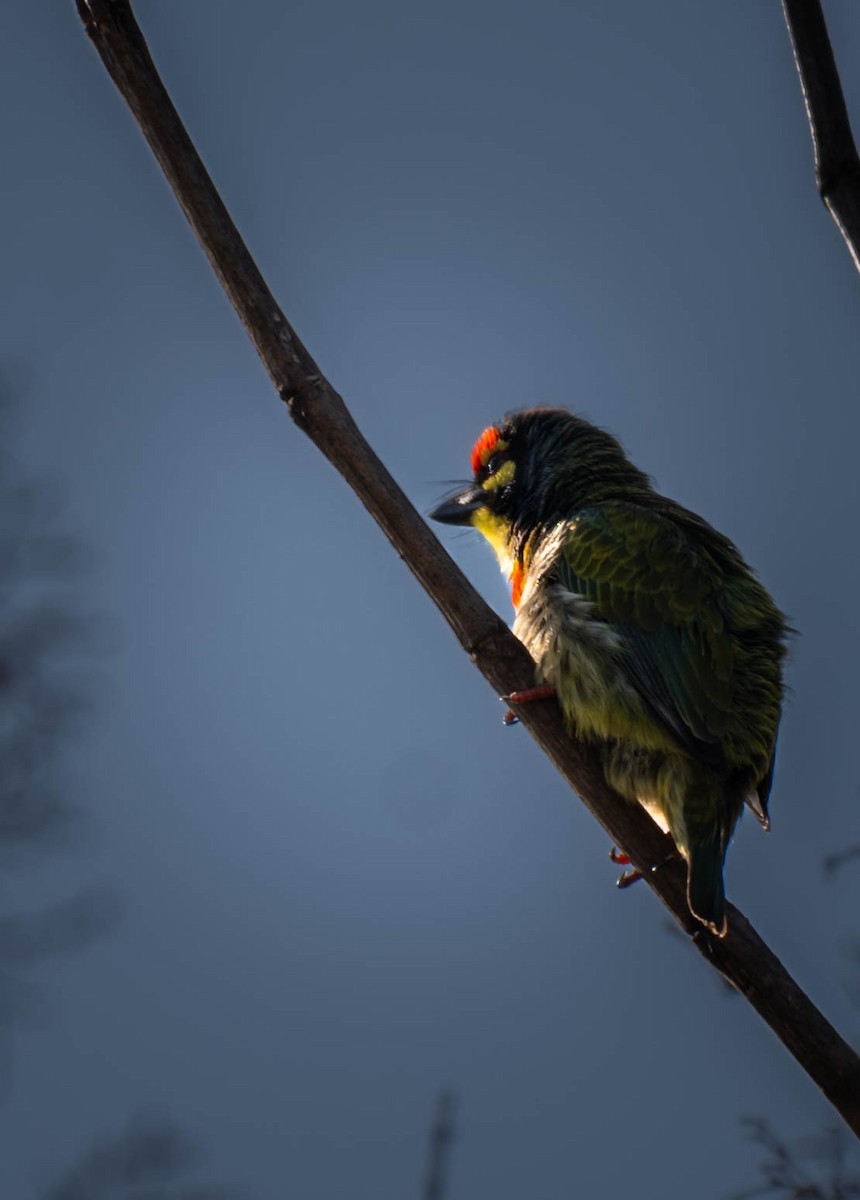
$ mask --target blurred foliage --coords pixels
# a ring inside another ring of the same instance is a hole
[[[762,1179],[757,1186],[732,1194],[731,1200],[753,1200],[758,1197],[791,1198],[795,1200],[846,1200],[860,1196],[860,1151],[851,1135],[841,1128],[832,1127],[818,1134],[789,1143],[776,1132],[765,1118],[747,1117],[742,1122],[748,1137],[765,1152],[757,1168]],[[826,856],[822,863],[825,876],[832,879],[841,868],[849,864],[860,865],[860,846],[850,846]],[[848,989],[854,1002],[860,1007],[860,936],[847,943],[843,954],[855,973],[854,985]]]
[[[840,883],[844,884],[845,878],[842,872],[845,867],[851,867],[855,870],[848,873],[848,877],[855,886],[860,874],[860,844],[849,844],[826,856],[821,863],[825,878],[832,883],[838,876]],[[856,934],[844,940],[841,949],[843,959],[848,967],[848,974],[844,981],[844,987],[854,1005],[860,1009],[860,931]],[[855,903],[853,911],[859,911]]]
[[[113,894],[93,887],[31,911],[15,912],[10,901],[10,871],[40,861],[46,852],[70,849],[80,828],[82,815],[69,800],[62,784],[62,749],[79,733],[88,703],[87,669],[99,652],[99,623],[80,615],[78,590],[88,563],[83,545],[60,529],[62,504],[56,487],[50,481],[26,478],[7,449],[0,452],[0,763],[0,871],[0,997],[0,1034],[32,1021],[41,1011],[41,995],[27,977],[29,967],[48,956],[79,949],[115,926],[119,907]],[[12,406],[0,396],[0,432],[8,448]],[[6,1041],[0,1061],[0,1076],[8,1071],[9,1047]]]
[[[441,1090],[437,1097],[435,1117],[429,1133],[427,1158],[421,1195],[423,1200],[445,1200],[450,1161],[451,1145],[456,1135],[456,1115],[457,1095],[451,1091]]]
[[[39,1194],[39,1200],[247,1200],[248,1192],[211,1185],[182,1182],[182,1178],[197,1168],[199,1156],[192,1142],[175,1126],[165,1120],[137,1118],[118,1136],[97,1143],[76,1163]]]
[[[841,849],[826,856],[822,865],[825,876],[832,877],[847,864],[860,863],[860,844],[856,844]]]
[[[733,1193],[730,1200],[753,1200],[760,1197],[791,1198],[798,1200],[846,1200],[860,1196],[860,1163],[857,1159],[856,1143],[848,1132],[838,1128],[830,1128],[819,1134],[789,1143],[781,1138],[765,1119],[748,1117],[741,1120],[748,1137],[765,1152],[758,1166],[761,1179],[756,1186]]]

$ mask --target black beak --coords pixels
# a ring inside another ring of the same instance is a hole
[[[477,485],[471,484],[462,491],[443,501],[428,514],[431,519],[451,525],[470,525],[472,514],[487,504],[487,493]]]

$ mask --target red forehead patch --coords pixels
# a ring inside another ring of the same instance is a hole
[[[487,463],[500,437],[499,430],[492,426],[485,429],[476,442],[471,453],[471,463],[474,475],[478,473]]]

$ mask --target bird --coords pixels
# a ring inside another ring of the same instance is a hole
[[[535,660],[535,687],[513,695],[523,701],[555,694],[570,734],[594,745],[607,783],[626,800],[640,804],[673,841],[687,869],[687,904],[693,917],[719,938],[728,932],[723,868],[728,845],[746,803],[766,830],[784,690],[784,663],[790,631],[787,620],[733,543],[697,514],[659,493],[614,435],[564,408],[536,407],[514,413],[482,431],[471,452],[472,480],[435,506],[429,517],[449,525],[474,527],[489,542],[510,585],[515,614],[513,631]]]

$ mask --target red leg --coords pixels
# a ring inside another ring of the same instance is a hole
[[[616,881],[616,886],[621,889],[625,889],[643,877],[643,873],[636,868],[631,866],[631,861],[628,855],[613,846],[609,852],[610,860],[614,863],[630,867],[630,869],[623,872]]]
[[[514,691],[508,695],[502,697],[503,702],[510,704],[524,704],[552,698],[556,696],[556,691],[554,687],[550,685],[540,685],[527,689]]]
[[[623,872],[616,881],[616,886],[620,889],[626,889],[638,880],[644,877],[646,872],[630,866],[630,869]],[[628,856],[612,846],[608,855],[612,861],[620,865],[631,864]],[[677,850],[673,850],[665,859],[650,868],[651,873],[670,863],[682,857]]]
[[[540,685],[527,689],[515,691],[506,696],[501,697],[502,701],[508,704],[520,705],[550,699],[556,697],[556,689],[550,685]],[[503,722],[507,727],[518,723],[519,717],[509,709],[504,715]]]

